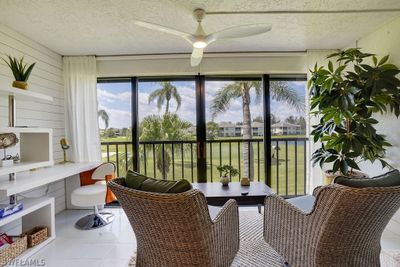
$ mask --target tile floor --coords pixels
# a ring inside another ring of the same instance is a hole
[[[109,208],[104,210],[115,214],[115,218],[113,223],[102,228],[93,230],[85,231],[79,230],[74,227],[75,222],[89,212],[88,210],[65,210],[56,216],[56,239],[31,258],[39,260],[44,259],[47,267],[104,267],[108,266],[117,267],[126,267],[136,247],[136,239],[125,214],[121,208]],[[385,230],[382,240],[382,248],[391,250],[400,251],[400,237]],[[210,211],[211,217],[215,217],[219,209],[215,207],[209,207]],[[240,211],[256,211],[258,207],[240,207]]]
[[[136,240],[128,220],[122,209],[118,208],[111,208],[105,210],[114,213],[115,219],[111,224],[99,229],[85,231],[79,230],[74,227],[75,222],[89,212],[88,210],[65,210],[56,216],[56,239],[32,257],[36,259],[45,259],[46,267],[103,267],[107,266],[118,267],[126,267],[136,247]]]

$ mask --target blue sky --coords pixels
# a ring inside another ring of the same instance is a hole
[[[110,117],[110,127],[120,128],[125,127],[130,127],[131,119],[131,88],[130,83],[101,83],[97,85],[98,91],[98,97],[99,109],[105,109],[108,113]],[[180,117],[194,124],[196,119],[195,94],[195,87],[194,82],[186,81],[172,82],[177,87],[182,99],[182,104],[177,113]],[[155,102],[148,104],[148,95],[154,90],[161,87],[157,82],[139,82],[139,120],[146,116],[153,114],[162,114],[165,108],[164,105],[160,112],[156,106]],[[232,101],[228,111],[214,118],[216,122],[225,121],[238,122],[242,122],[242,107],[240,99]],[[214,96],[219,89],[228,84],[228,82],[222,81],[206,81],[206,111],[207,121],[211,119],[210,108],[210,104]],[[297,116],[305,114],[300,114],[284,103],[275,101],[271,101],[271,112],[282,120],[291,115]],[[290,86],[298,91],[300,97],[305,98],[305,82],[290,82]],[[262,104],[252,101],[251,108],[252,118],[262,114]],[[171,112],[176,109],[176,103],[172,101],[170,107]],[[104,123],[100,120],[100,127],[104,129]]]

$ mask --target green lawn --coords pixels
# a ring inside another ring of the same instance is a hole
[[[279,141],[279,161],[274,157],[272,160],[272,176],[271,185],[273,189],[282,195],[289,195],[302,194],[304,190],[304,147],[303,142],[298,142],[297,147],[297,154],[294,142],[289,141],[286,149],[286,141]],[[221,164],[229,164],[230,160],[232,165],[241,171],[240,177],[244,175],[243,170],[243,157],[242,153],[243,149],[242,144],[239,145],[240,153],[239,152],[237,143],[231,143],[231,160],[229,157],[229,143],[222,143],[220,152],[219,143],[207,143],[207,178],[208,182],[219,182],[219,173],[216,168]],[[197,181],[196,158],[196,144],[193,144],[193,152],[190,148],[190,144],[185,144],[183,148],[183,165],[182,163],[181,145],[174,145],[174,164],[171,163],[168,179],[178,179],[185,178],[189,180]],[[146,161],[144,155],[144,145],[140,145],[141,149],[140,152],[141,172],[153,177],[161,178],[161,173],[154,165],[154,159],[151,145],[146,145]],[[265,181],[264,169],[263,144],[261,141],[258,147],[256,143],[253,144],[254,156],[254,172],[255,180]],[[129,159],[132,153],[132,147],[129,145],[118,145],[118,157],[120,164],[122,159],[126,158],[126,149],[128,152],[128,168],[130,168]],[[117,158],[117,145],[109,145],[110,161],[116,162]],[[118,142],[129,141],[124,137],[102,139],[102,142]],[[124,175],[126,171],[126,165],[124,160],[119,167],[119,175]],[[103,161],[107,161],[107,150],[105,145],[102,145]],[[169,151],[172,157],[171,149],[171,145],[165,145],[165,149]],[[238,181],[239,177],[234,177],[232,181]],[[276,142],[272,141],[272,146],[276,146]],[[280,136],[273,136],[273,138],[283,138]],[[284,136],[291,138],[300,136]],[[296,162],[296,153],[297,155],[297,165]],[[226,140],[231,138],[223,138]]]

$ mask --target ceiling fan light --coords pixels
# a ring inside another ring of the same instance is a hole
[[[206,47],[207,45],[207,43],[201,40],[197,40],[199,41],[195,41],[193,44],[193,47],[201,49]]]

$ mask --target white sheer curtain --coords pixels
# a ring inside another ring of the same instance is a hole
[[[94,56],[81,56],[77,57],[63,57],[63,69],[65,93],[66,130],[66,134],[71,146],[70,154],[74,162],[101,161],[101,152],[98,119],[97,94],[97,83],[96,60]]]
[[[310,159],[313,152],[320,147],[320,144],[314,144],[312,138],[310,138],[308,149],[307,158],[307,162],[309,162],[308,173],[307,177],[310,177],[308,184],[308,192],[312,193],[315,187],[322,184],[323,180],[322,179],[322,174],[321,170],[319,166],[313,167]],[[307,50],[307,70],[311,70],[313,70],[316,63],[320,66],[322,65],[326,66],[329,60],[326,57],[330,54],[338,51],[336,50]],[[308,116],[308,123],[307,132],[308,136],[312,130],[311,126],[319,123],[319,119],[314,116]],[[306,95],[307,110],[309,110],[309,97],[308,90],[306,90],[307,94]],[[307,80],[311,79],[311,73],[308,71],[307,74]]]

